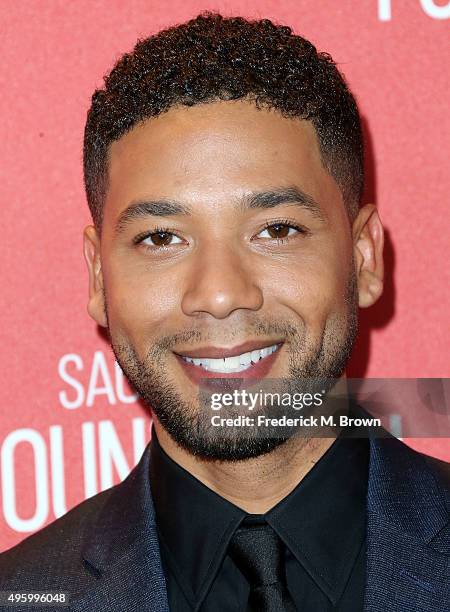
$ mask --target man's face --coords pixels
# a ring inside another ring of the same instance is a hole
[[[196,431],[203,407],[197,398],[202,378],[233,378],[339,377],[342,373],[356,334],[357,291],[351,227],[339,187],[322,165],[315,130],[309,122],[284,118],[275,111],[259,110],[249,102],[239,101],[175,108],[138,126],[110,147],[109,180],[99,254],[101,282],[105,313],[91,306],[91,313],[101,325],[108,326],[113,350],[126,376],[176,442],[194,454],[225,459],[241,459],[267,452],[283,441],[252,440],[235,431],[218,440],[199,441]],[[124,220],[124,210],[139,203],[140,207]],[[218,360],[225,356],[235,356],[234,360]]]

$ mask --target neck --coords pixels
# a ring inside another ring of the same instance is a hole
[[[295,436],[269,453],[255,458],[234,462],[204,460],[191,454],[174,442],[154,416],[154,426],[161,446],[170,458],[219,495],[248,513],[263,514],[267,512],[292,491],[330,447],[335,438],[305,438]]]

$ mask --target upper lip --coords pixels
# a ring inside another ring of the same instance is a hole
[[[213,346],[207,346],[189,349],[185,351],[174,351],[178,356],[197,358],[213,358],[211,359],[233,357],[255,350],[266,348],[282,342],[282,340],[269,340],[265,341],[257,340],[252,340],[230,348]]]

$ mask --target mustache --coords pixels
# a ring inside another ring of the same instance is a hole
[[[299,329],[290,323],[279,321],[257,321],[244,325],[233,325],[227,324],[226,334],[223,328],[217,326],[208,328],[203,327],[202,329],[196,328],[182,331],[169,335],[164,336],[155,342],[150,352],[153,356],[171,350],[180,345],[189,344],[226,344],[236,339],[243,341],[250,338],[265,336],[281,336],[287,339],[300,337]]]

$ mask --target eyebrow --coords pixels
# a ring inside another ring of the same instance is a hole
[[[178,215],[189,215],[191,212],[191,208],[175,201],[162,199],[160,200],[145,200],[133,202],[125,209],[120,214],[115,227],[115,234],[122,233],[131,222],[137,219],[150,216],[163,217]]]
[[[284,204],[290,204],[295,205],[307,210],[317,217],[323,220],[324,216],[323,212],[320,206],[313,197],[307,194],[297,187],[278,188],[267,191],[252,193],[244,197],[241,203],[241,207],[245,210],[247,208],[256,209],[269,209]]]
[[[250,209],[270,209],[283,204],[295,205],[307,210],[320,220],[324,220],[324,214],[319,204],[310,196],[297,187],[278,188],[247,194],[237,200],[237,207],[242,211]],[[192,214],[192,207],[173,200],[160,199],[156,200],[139,200],[133,202],[125,209],[120,214],[115,227],[115,234],[121,234],[132,221],[149,216],[165,217],[180,215],[188,216]]]

